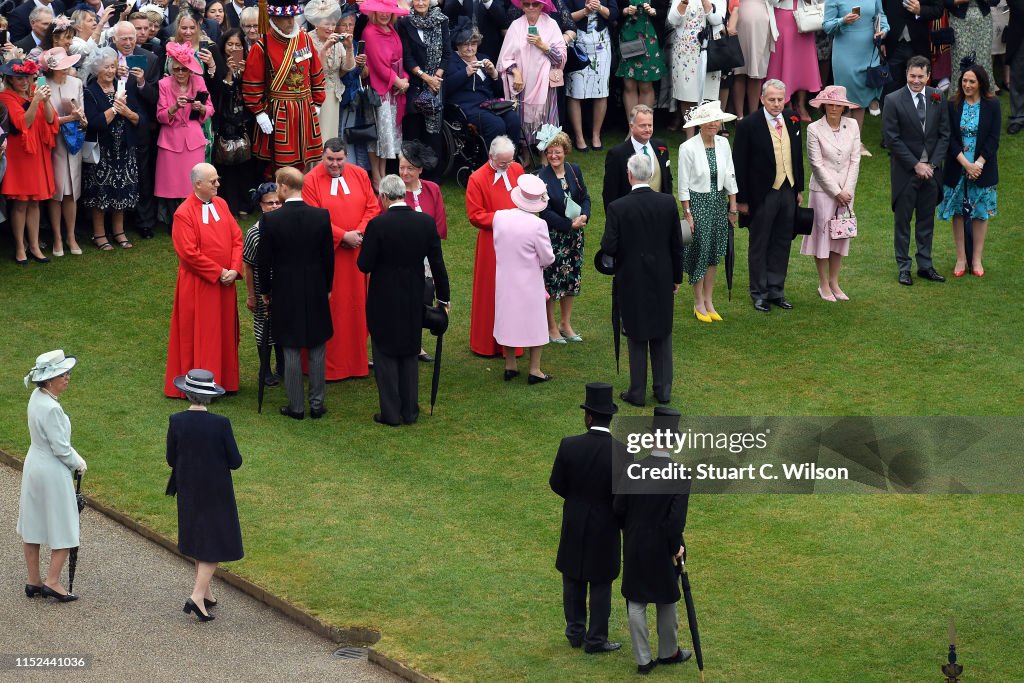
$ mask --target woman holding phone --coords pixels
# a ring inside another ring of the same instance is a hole
[[[77,242],[75,234],[78,201],[82,188],[82,155],[77,148],[73,153],[69,150],[63,131],[56,138],[56,144],[52,151],[55,187],[55,192],[48,205],[50,223],[53,233],[53,255],[59,257],[64,256],[61,223],[62,215],[67,231],[67,245],[72,255],[81,255],[82,251]],[[61,126],[79,135],[79,144],[87,121],[82,103],[84,98],[83,81],[69,74],[69,70],[80,61],[81,55],[68,55],[64,48],[56,47],[45,52],[38,58],[42,69],[48,73],[47,83],[51,91],[51,102]]]

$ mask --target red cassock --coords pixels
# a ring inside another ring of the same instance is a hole
[[[358,268],[356,263],[360,250],[340,246],[345,232],[356,230],[364,234],[368,222],[379,213],[379,207],[368,174],[358,166],[348,162],[337,182],[328,175],[322,164],[318,165],[306,176],[301,198],[308,204],[329,210],[335,247],[335,265],[333,286],[330,302],[334,334],[326,345],[326,380],[339,380],[351,377],[364,377],[369,374],[367,345],[368,333],[366,318],[366,277]]]
[[[487,162],[470,176],[467,186],[465,198],[467,212],[470,222],[479,230],[476,245],[471,312],[470,346],[474,353],[484,356],[502,355],[502,348],[493,337],[494,322],[496,257],[493,244],[492,221],[496,211],[515,208],[504,180],[499,178],[495,183],[495,171]],[[520,164],[513,162],[506,172],[511,188],[516,187],[518,177],[525,172]]]
[[[273,140],[256,125],[252,148],[253,156],[270,162],[274,168],[293,166],[302,169],[309,163],[319,160],[322,155],[322,143],[320,126],[314,107],[323,104],[325,97],[325,81],[318,52],[306,33],[301,31],[296,37],[286,41],[271,31],[267,37],[251,46],[242,78],[242,96],[246,107],[255,115],[266,112],[274,127]]]
[[[5,105],[10,117],[10,127],[19,132],[8,136],[6,153],[8,164],[0,192],[9,198],[21,200],[46,200],[52,197],[55,189],[51,155],[59,129],[56,115],[51,123],[46,123],[44,106],[40,104],[31,128],[25,125],[26,112],[22,105],[30,102],[9,89],[0,93],[0,102]]]
[[[225,201],[215,196],[212,205],[219,219],[208,210],[208,224],[203,221],[203,203],[192,193],[174,213],[172,240],[179,259],[179,267],[171,323],[164,394],[170,397],[184,397],[173,384],[173,377],[186,374],[191,368],[202,368],[212,372],[216,381],[228,391],[237,391],[239,387],[239,363],[238,359],[239,325],[235,284],[224,286],[219,281],[223,268],[242,273],[242,234]]]

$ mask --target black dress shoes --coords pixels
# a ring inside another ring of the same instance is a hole
[[[918,271],[918,276],[931,281],[938,282],[945,282],[945,277],[941,275],[932,267],[930,268],[921,270],[920,268]]]
[[[638,402],[633,400],[629,397],[627,392],[624,391],[620,393],[620,399],[625,402],[637,407],[644,407],[646,402],[642,401]]]
[[[658,658],[658,663],[663,665],[683,663],[692,657],[692,651],[684,649],[677,649],[676,655],[666,658]]]
[[[769,302],[765,299],[755,299],[753,302],[754,309],[760,312],[770,312],[770,306]]]
[[[621,643],[615,642],[607,642],[607,641],[597,646],[587,646],[584,651],[588,654],[597,654],[611,652],[621,649]]]
[[[392,423],[384,421],[380,413],[376,413],[373,417],[374,422],[384,425],[392,427],[398,427],[401,425],[398,423]]]
[[[272,373],[264,376],[264,384],[269,387],[275,387],[280,384],[281,378],[276,374]]]
[[[434,358],[429,354],[424,351],[418,354],[418,359],[420,362],[429,363],[433,362]]]
[[[1019,133],[1024,127],[1019,123],[1015,122],[1008,125],[1007,132],[1010,135],[1015,135]]]
[[[296,420],[304,420],[304,412],[292,412],[288,406],[281,406],[279,410],[280,414],[283,416],[289,417]]]
[[[504,381],[509,381],[515,378],[520,374],[518,370],[510,370],[506,369],[504,372]]]
[[[193,613],[198,617],[199,621],[204,622],[212,621],[215,617],[212,615],[204,614],[192,599],[188,598],[183,608],[183,612],[186,614]]]
[[[528,385],[533,385],[549,381],[552,379],[552,376],[547,374],[540,376],[529,374],[528,377]]]
[[[638,665],[637,669],[637,673],[641,675],[646,675],[650,673],[657,665],[657,660],[652,659],[650,662],[644,665]]]
[[[793,305],[784,297],[778,297],[780,298],[771,299],[770,303],[784,310],[793,310]]]
[[[40,592],[43,597],[52,597],[63,603],[77,600],[78,597],[69,593],[62,594],[45,585],[40,587]]]
[[[26,597],[31,598],[42,593],[42,586],[35,585],[29,584],[25,584],[25,591]],[[575,646],[578,647],[578,645]]]
[[[577,649],[583,646],[583,642],[581,639],[569,639],[569,643],[572,648]]]
[[[327,408],[323,407],[319,409],[313,409],[311,406],[310,411],[310,418],[315,420],[323,417],[327,412]]]
[[[898,277],[898,281],[900,285],[908,286],[912,286],[913,282],[910,273],[907,271],[900,271]]]

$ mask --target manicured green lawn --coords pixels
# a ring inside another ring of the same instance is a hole
[[[548,473],[560,438],[582,430],[583,384],[600,379],[625,389],[626,374],[615,375],[608,322],[610,282],[589,265],[603,226],[600,197],[602,157],[577,153],[596,206],[587,235],[587,264],[573,322],[585,343],[545,349],[543,366],[556,380],[536,387],[501,380],[502,361],[472,356],[467,347],[475,231],[465,219],[460,189],[446,187],[451,232],[444,252],[453,281],[453,318],[438,408],[412,428],[388,429],[372,423],[377,394],[372,379],[330,384],[325,420],[297,422],[276,415],[284,389],[269,389],[264,415],[256,415],[256,351],[242,295],[242,391],[213,409],[230,417],[246,463],[234,476],[247,554],[230,568],[333,623],[374,627],[384,633],[378,649],[440,679],[466,681],[622,681],[634,677],[622,599],[613,602],[611,637],[627,644],[619,653],[591,658],[569,649],[564,639],[559,576],[554,567],[562,502],[547,488]],[[1013,496],[701,496],[691,499],[687,535],[692,576],[710,681],[939,681],[949,617],[955,616],[968,681],[1018,681],[1024,678],[1024,584],[1020,570],[1024,504]],[[707,326],[692,319],[690,291],[680,291],[676,318],[674,407],[689,415],[1018,415],[1022,412],[1021,235],[1021,141],[1005,137],[1001,154],[1000,216],[992,222],[984,277],[898,287],[893,259],[887,156],[878,147],[878,120],[869,118],[866,139],[876,156],[865,159],[857,199],[861,234],[852,245],[842,282],[851,302],[831,304],[818,299],[813,261],[794,250],[786,292],[796,309],[759,315],[746,297],[746,232],[738,231],[736,287],[730,303],[722,280],[715,301],[726,322]],[[176,533],[175,502],[165,496],[164,438],[168,414],[186,406],[161,396],[176,261],[167,235],[128,250],[63,257],[47,267],[0,262],[0,303],[6,323],[0,331],[0,447],[22,456],[28,446],[22,378],[38,353],[60,346],[81,358],[63,402],[74,423],[74,443],[90,465],[84,488],[118,509],[171,536]],[[950,277],[954,254],[948,224],[939,222],[935,238],[935,267]],[[653,677],[698,680],[691,663]],[[424,365],[420,390],[425,404],[430,372]],[[669,136],[674,160],[681,136]],[[630,406],[619,415],[650,414]]]

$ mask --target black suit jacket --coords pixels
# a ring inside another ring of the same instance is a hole
[[[677,602],[680,597],[679,575],[675,568],[673,559],[683,542],[688,506],[689,482],[660,482],[640,487],[622,488],[635,492],[615,494],[613,509],[623,529],[623,571],[621,592],[626,599],[633,602],[667,604]],[[671,463],[670,458],[651,454],[639,463],[641,469],[660,468]]]
[[[225,15],[228,22],[232,28],[236,28],[240,27],[240,18],[239,14],[235,8],[234,3],[230,0],[225,0]]]
[[[416,113],[415,106],[416,97],[426,86],[423,80],[418,76],[412,74],[415,67],[426,70],[425,66],[427,59],[427,48],[416,29],[411,23],[409,16],[399,18],[396,28],[402,43],[403,51],[403,65],[409,76],[410,86],[406,98],[407,110],[411,113]],[[450,34],[448,22],[443,22],[441,26],[442,43],[441,48],[441,59],[437,68],[447,69],[453,52],[451,45]],[[428,75],[435,75],[432,70]]]
[[[561,534],[555,567],[568,578],[599,583],[609,583],[620,574],[620,537],[619,526],[613,512],[613,440],[609,431],[591,430],[584,434],[566,438],[561,441],[549,480],[551,490],[563,498]]]
[[[140,88],[133,78],[129,78],[128,87],[134,87],[139,100],[146,114],[146,125],[138,129],[138,145],[148,145],[152,134],[157,129],[156,112],[156,107],[159,94],[158,83],[163,76],[162,72],[163,60],[151,51],[136,45],[132,54],[136,56],[142,56],[146,58],[145,76],[145,85]]]
[[[975,183],[978,187],[989,187],[998,184],[998,162],[997,155],[1000,141],[1001,127],[1001,111],[999,99],[994,97],[989,99],[981,99],[980,104],[975,159],[981,157],[985,159],[983,171]],[[955,187],[963,173],[963,168],[956,158],[964,147],[960,127],[960,122],[963,111],[963,103],[958,104],[952,100],[948,102],[950,129],[950,140],[944,168],[944,185],[951,188]]]
[[[17,42],[31,33],[31,26],[29,20],[29,16],[36,5],[33,0],[29,0],[12,11],[8,16],[8,22],[9,40],[17,46],[21,47]],[[65,9],[62,0],[54,0],[50,6],[53,11],[55,17],[64,13]],[[32,47],[35,47],[34,42]]]
[[[916,17],[903,6],[903,0],[883,0],[884,11],[890,26],[885,39],[885,45],[891,53],[901,41],[904,28],[907,28],[911,46],[915,55],[931,55],[931,22],[941,17],[944,11],[942,0],[920,0],[920,16]]]
[[[479,52],[491,55],[498,55],[502,46],[503,32],[508,28],[509,22],[507,16],[507,2],[503,0],[493,0],[489,8],[485,8],[480,0],[443,0],[442,11],[449,17],[450,25],[454,26],[460,16],[470,16],[470,5],[472,5],[472,17],[482,37]]]
[[[612,202],[629,194],[631,190],[627,174],[627,163],[630,157],[636,153],[631,139],[627,140],[609,150],[605,158],[604,181],[602,197],[604,207],[606,211]],[[652,137],[648,143],[655,152],[661,175],[661,185],[660,192],[673,195],[673,188],[672,169],[667,145],[661,140]]]
[[[162,43],[166,44],[169,39],[173,37],[173,26],[180,8],[176,3],[170,3],[167,8],[166,22],[157,34]],[[220,38],[220,27],[213,19],[202,19],[202,30],[210,40],[216,44]],[[219,50],[213,49],[214,55],[219,54]]]
[[[271,296],[271,322],[275,341],[285,348],[312,348],[324,343],[334,334],[328,297],[332,289],[334,272],[334,248],[330,216],[327,210],[309,206],[302,202],[289,201],[276,211],[263,215],[259,222],[260,236],[257,260],[261,293]]]
[[[672,332],[674,299],[673,285],[683,282],[682,243],[677,201],[669,194],[655,192],[646,186],[634,190],[628,195],[611,203],[607,210],[605,230],[600,247],[615,259],[617,288],[623,333],[632,340],[639,341],[663,338]]]
[[[736,137],[733,155],[738,190],[736,202],[748,204],[751,214],[755,213],[772,187],[776,173],[776,165],[772,135],[762,107],[739,122],[736,129]],[[794,112],[787,109],[781,113],[789,134],[794,181],[794,191],[800,193],[804,187],[803,145],[799,121]]]
[[[884,103],[882,121],[883,138],[890,155],[891,177],[891,206],[895,206],[896,198],[902,194],[915,176],[914,167],[920,161],[923,152],[927,152],[928,162],[936,167],[935,180],[942,177],[941,168],[947,153],[950,138],[949,109],[936,89],[926,86],[924,92],[926,100],[926,123],[923,131],[919,120],[915,104],[908,87],[903,87],[887,95]]]
[[[370,221],[367,225],[357,263],[361,271],[370,274],[367,296],[367,324],[374,343],[387,355],[396,356],[416,355],[421,349],[424,285],[424,257],[430,265],[438,301],[450,301],[449,281],[443,258],[440,239],[434,219],[427,214],[415,211],[407,206],[393,206]]]
[[[22,50],[26,55],[37,47],[34,37],[30,32],[29,34],[16,41],[13,42],[14,46]]]

